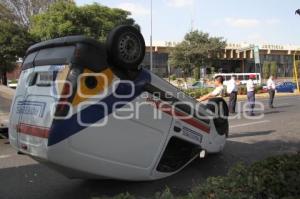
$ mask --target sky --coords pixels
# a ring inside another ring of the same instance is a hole
[[[180,42],[188,31],[197,29],[208,33],[213,36],[223,37],[230,43],[240,43],[244,42],[256,44],[296,45],[300,45],[300,16],[295,14],[295,10],[300,8],[300,0],[207,0],[153,0],[153,44],[163,44],[166,42]],[[149,45],[150,35],[150,0],[75,0],[78,6],[95,3],[94,2],[107,6],[121,8],[130,11],[134,19],[140,26],[146,41]]]

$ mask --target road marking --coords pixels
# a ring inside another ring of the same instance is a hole
[[[3,159],[12,157],[14,155],[0,155],[0,159]]]
[[[235,125],[230,126],[230,128],[234,128],[248,126],[259,124],[272,122],[269,120],[264,120],[262,121],[254,122],[246,123]]]

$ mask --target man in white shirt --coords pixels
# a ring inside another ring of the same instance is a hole
[[[223,76],[216,76],[215,79],[215,89],[210,93],[206,95],[205,95],[198,99],[199,102],[202,102],[212,98],[219,97],[223,97],[224,95],[224,90],[223,83],[224,79]]]
[[[270,108],[274,108],[273,103],[275,95],[275,89],[276,87],[275,82],[273,76],[270,76],[267,82],[267,87],[269,94],[269,106]]]
[[[228,82],[227,85],[227,93],[228,93],[230,97],[229,98],[229,112],[231,113],[235,113],[237,98],[238,86],[236,81],[236,77],[234,74]]]
[[[253,116],[254,116],[255,99],[255,87],[253,79],[257,78],[255,74],[250,74],[249,76],[249,80],[248,80],[246,85],[247,89],[247,95],[248,101],[250,108],[250,115]]]

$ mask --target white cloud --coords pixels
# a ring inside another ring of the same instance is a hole
[[[253,19],[239,18],[226,18],[225,21],[228,25],[233,27],[240,28],[253,28],[259,26],[261,23],[261,21],[257,19]]]
[[[275,18],[266,19],[262,20],[261,19],[257,19],[251,18],[253,19],[245,18],[233,18],[227,17],[229,18],[225,18],[225,20],[224,20],[226,24],[232,27],[239,28],[254,28],[260,26],[270,26],[277,25],[281,22],[279,19]]]
[[[168,6],[175,7],[182,7],[189,6],[193,4],[194,0],[165,0],[165,2],[166,2]]]
[[[115,7],[125,10],[129,11],[133,14],[132,15],[138,16],[142,16],[149,15],[150,14],[150,10],[146,8],[141,5],[133,3],[125,2],[126,3],[121,3]]]

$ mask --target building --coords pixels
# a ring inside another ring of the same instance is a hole
[[[217,71],[226,73],[230,73],[234,72],[239,73],[248,73],[255,72],[262,73],[263,69],[264,62],[275,62],[277,66],[277,77],[293,77],[293,66],[294,54],[296,54],[296,60],[300,60],[300,46],[286,45],[280,45],[258,44],[260,45],[245,43],[228,43],[222,54],[214,67],[214,71]],[[153,72],[160,76],[164,77],[168,75],[168,58],[169,52],[172,47],[166,44],[165,45],[153,46]],[[146,68],[150,68],[150,47],[146,47],[146,55],[142,64]],[[172,75],[174,72],[174,66],[170,66]],[[255,62],[256,59],[257,65]]]
[[[160,75],[158,76],[164,77],[168,76],[168,63],[169,51],[170,51],[169,47],[166,46],[168,45],[161,45],[157,46],[153,46],[152,48],[153,56],[153,71],[154,73]],[[146,52],[142,65],[145,68],[150,69],[150,49],[151,49],[148,45],[146,48]]]
[[[286,45],[276,45],[262,44],[258,45],[245,43],[228,43],[222,54],[221,53],[220,58],[214,66],[214,71],[218,72],[229,73],[235,72],[236,73],[247,73],[256,72],[261,73],[263,70],[263,64],[266,62],[275,62],[277,66],[277,77],[293,77],[293,66],[294,54],[296,54],[296,60],[300,60],[300,46]],[[168,60],[170,51],[176,43],[159,43],[152,46],[153,56],[153,72],[162,77],[168,77],[170,69],[170,74],[175,74],[178,76],[182,75],[182,71],[180,69],[176,69],[173,65],[168,67]],[[12,72],[7,74],[8,80],[14,80],[19,78],[20,70],[20,66],[23,60],[19,59],[17,62],[17,66],[16,70]],[[150,69],[150,48],[148,45],[146,48],[146,53],[143,61],[141,65],[145,68]],[[261,64],[255,64],[255,57],[257,62]],[[258,53],[255,53],[255,49],[257,49]]]

